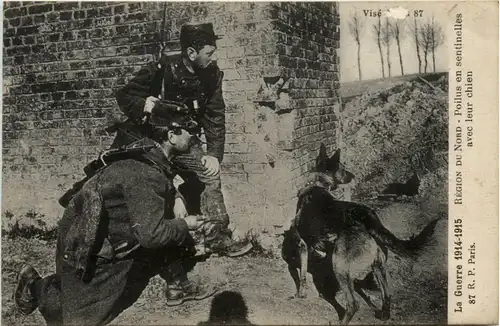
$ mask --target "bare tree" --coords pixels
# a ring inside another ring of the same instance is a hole
[[[431,50],[432,36],[432,26],[430,23],[426,23],[419,29],[419,33],[418,38],[419,45],[422,49],[424,57],[425,66],[424,67],[424,73],[427,73],[428,61],[427,56],[428,58],[429,51]]]
[[[381,30],[382,42],[383,44],[386,48],[386,54],[388,69],[388,76],[391,77],[391,68],[390,51],[390,47],[392,43],[393,37],[392,29],[388,18],[387,16],[385,22]]]
[[[433,67],[433,71],[436,72],[435,59],[435,53],[436,49],[444,43],[444,32],[442,26],[435,22],[434,17],[433,15],[431,25],[430,24],[431,29],[430,31],[431,35],[430,34],[431,39],[430,46],[432,53]]]
[[[364,25],[357,12],[353,15],[352,15],[351,19],[348,23],[349,32],[354,39],[358,46],[357,53],[358,68],[359,80],[362,80],[362,73],[360,55],[360,35],[362,34],[364,27]]]
[[[382,73],[382,77],[385,78],[384,61],[382,52],[381,41],[381,37],[382,29],[380,15],[378,18],[378,23],[373,25],[373,33],[375,38],[378,45],[380,57]]]
[[[403,61],[402,58],[401,50],[401,46],[400,44],[403,39],[405,35],[404,31],[405,29],[405,20],[401,19],[396,19],[391,25],[392,29],[392,33],[396,42],[398,50],[399,59],[401,72],[401,75],[404,75]]]
[[[420,28],[417,22],[417,18],[415,16],[414,20],[414,24],[410,26],[409,31],[411,32],[412,36],[412,40],[414,43],[416,47],[416,51],[418,62],[418,70],[420,74],[422,71],[422,61],[420,53],[420,49],[419,34]]]

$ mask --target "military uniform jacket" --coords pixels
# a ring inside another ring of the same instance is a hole
[[[69,203],[60,222],[59,229],[57,255],[68,265],[75,268],[83,280],[92,268],[92,260],[106,249],[106,244],[113,253],[105,258],[113,258],[125,255],[140,247],[149,249],[169,247],[180,248],[189,240],[189,229],[184,219],[173,219],[173,207],[177,193],[172,181],[172,175],[169,170],[162,152],[158,148],[144,154],[145,160],[127,159],[115,162],[101,170],[88,181]]]
[[[117,93],[116,98],[121,111],[132,120],[139,121],[143,116],[144,106],[146,98],[150,96],[158,97],[162,94],[162,99],[181,102],[193,109],[193,100],[197,101],[199,109],[193,117],[203,128],[207,142],[207,154],[218,158],[220,163],[223,158],[226,129],[225,128],[225,105],[222,94],[222,84],[223,74],[215,64],[194,74],[187,69],[181,59],[176,61],[171,61],[164,56],[159,62],[151,62],[144,67],[122,88]]]

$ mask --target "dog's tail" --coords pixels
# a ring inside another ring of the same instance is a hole
[[[435,230],[436,224],[442,218],[440,217],[427,224],[421,232],[416,236],[412,237],[408,240],[402,240],[398,238],[380,223],[379,223],[378,227],[370,228],[370,234],[379,242],[388,247],[388,249],[401,256],[407,258],[413,258],[419,255],[423,249],[427,246]]]

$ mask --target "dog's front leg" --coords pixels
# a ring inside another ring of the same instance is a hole
[[[306,298],[307,296],[306,291],[307,287],[307,283],[308,261],[308,250],[307,245],[302,239],[299,244],[300,262],[300,278],[299,287],[297,292],[297,296],[300,298]]]
[[[289,299],[293,299],[297,297],[298,297],[298,295],[300,287],[300,279],[299,275],[298,270],[297,268],[289,264],[288,267],[289,272],[294,282],[296,289],[296,294],[293,296],[289,297]]]

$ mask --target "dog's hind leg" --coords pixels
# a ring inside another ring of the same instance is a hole
[[[382,309],[375,312],[375,317],[381,320],[385,321],[390,318],[390,297],[387,279],[384,263],[380,262],[374,264],[373,269],[374,275],[376,279],[381,291],[382,301]]]
[[[308,261],[308,249],[307,245],[304,240],[301,239],[299,244],[300,264],[300,277],[299,286],[298,290],[297,295],[299,298],[306,298],[307,296],[306,291],[307,287],[307,283]]]
[[[339,320],[341,320],[344,318],[346,311],[346,309],[341,305],[339,303],[336,299],[335,297],[335,293],[331,294],[333,293],[325,294],[327,293],[322,293],[322,297],[330,304],[333,306],[338,315]]]
[[[346,312],[342,320],[341,319],[342,324],[347,325],[352,319],[355,314],[359,308],[359,303],[356,301],[353,281],[347,270],[346,272],[338,273],[337,277],[340,287],[343,291],[345,295],[346,303]]]
[[[336,299],[336,295],[339,289],[339,285],[337,280],[333,271],[326,266],[324,264],[316,266],[312,274],[314,284],[321,298],[325,300],[334,307],[338,315],[339,320],[342,320],[345,314],[345,308],[341,305],[340,305]]]

